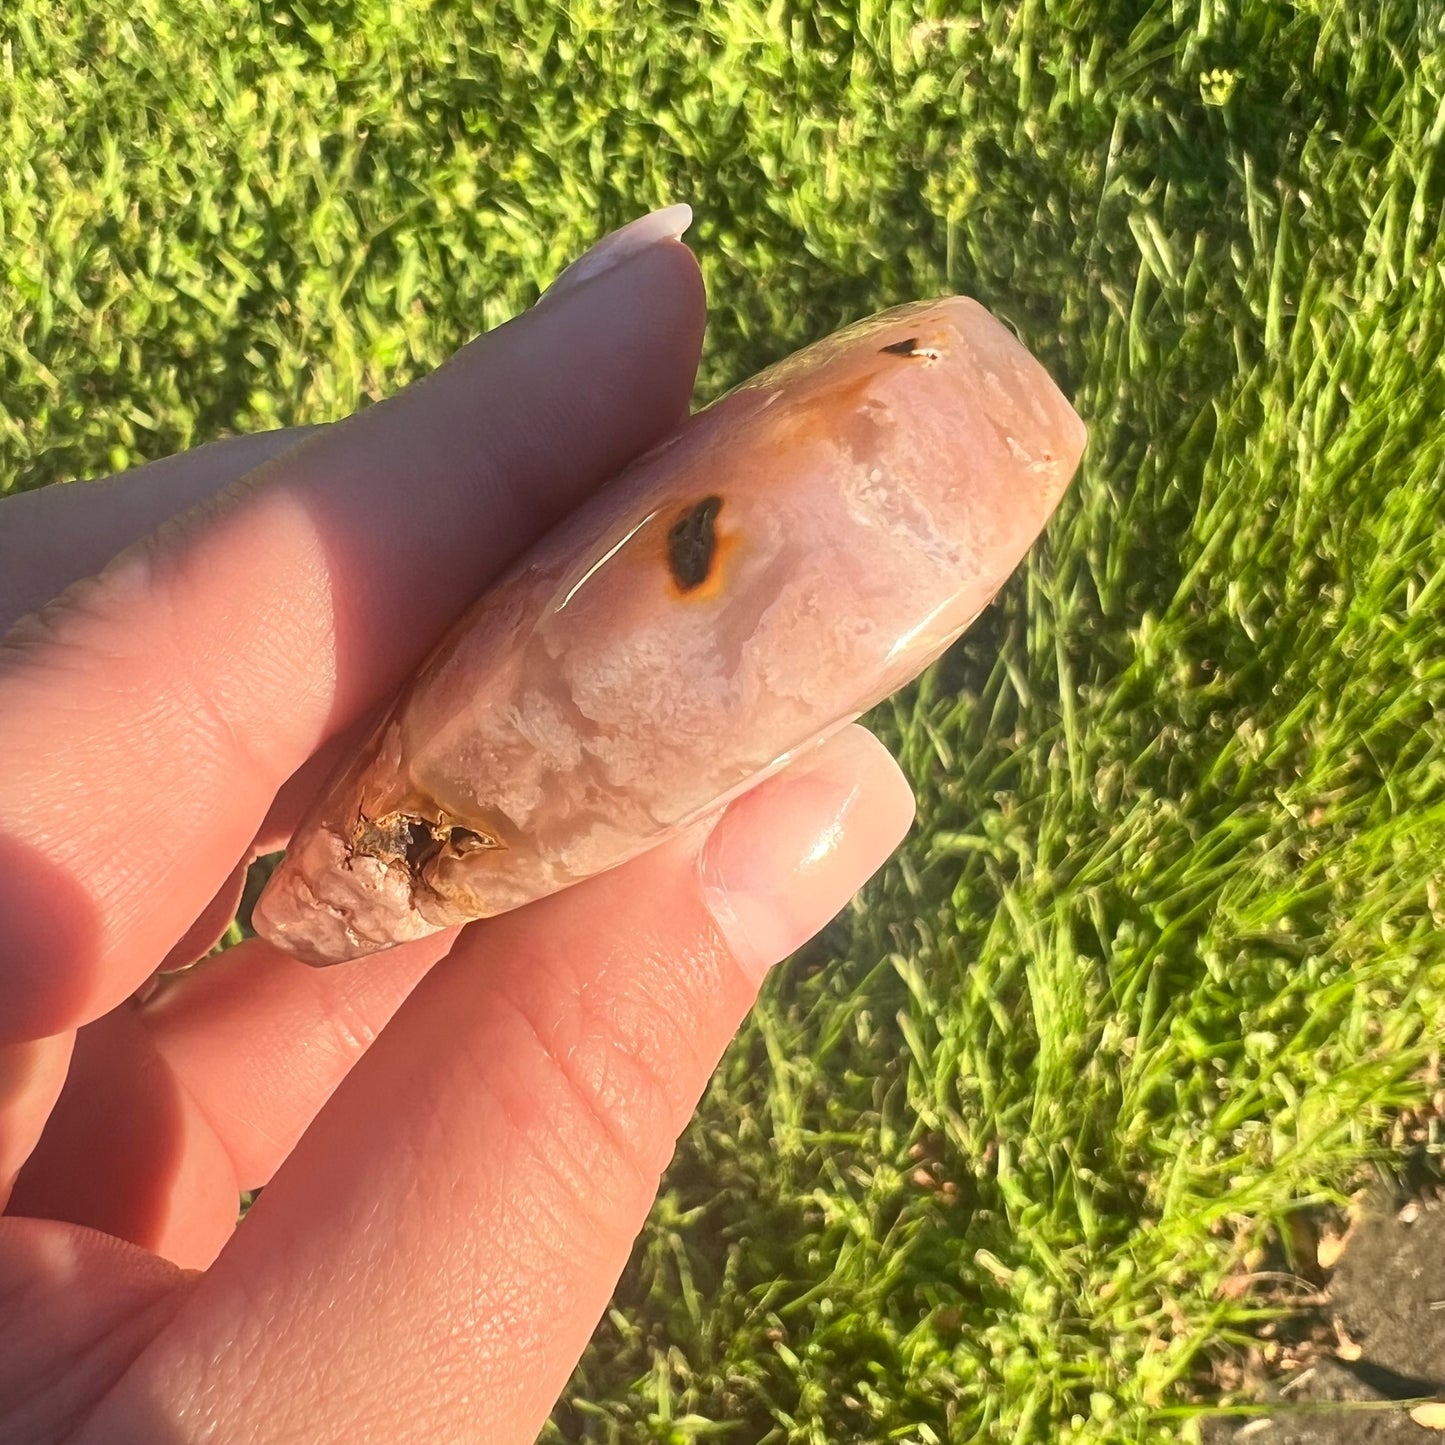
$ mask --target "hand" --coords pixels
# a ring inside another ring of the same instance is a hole
[[[684,836],[622,868],[520,911],[329,971],[314,971],[251,939],[134,1003],[156,966],[201,953],[229,918],[246,861],[283,843],[330,765],[453,619],[512,556],[686,414],[703,326],[702,285],[689,251],[666,237],[628,252],[467,348],[424,382],[335,426],[223,443],[101,483],[45,491],[0,502],[0,628],[75,580],[55,604],[17,624],[0,653],[0,1186],[19,1172],[0,1232],[0,1437],[7,1441],[531,1441],[604,1310],[679,1133],[768,968],[823,924],[897,843],[912,814],[907,786],[884,750],[856,727]],[[237,1191],[265,1184],[266,1192],[237,1230]]]

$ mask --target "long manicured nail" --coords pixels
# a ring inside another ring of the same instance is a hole
[[[850,727],[820,748],[813,758],[775,776],[728,807],[707,839],[699,861],[705,901],[741,969],[756,980],[821,929],[892,853],[911,825],[915,802],[905,779],[884,746],[862,728]]]
[[[691,206],[680,203],[656,210],[638,218],[605,236],[559,275],[544,294],[542,300],[551,300],[572,290],[653,245],[668,240],[678,240],[692,222]]]

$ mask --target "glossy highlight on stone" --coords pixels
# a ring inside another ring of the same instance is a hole
[[[628,860],[753,785],[905,684],[961,635],[1016,567],[1063,495],[1085,448],[1085,428],[1043,367],[976,301],[951,296],[896,308],[849,327],[769,368],[697,414],[546,536],[458,621],[304,821],[253,912],[260,935],[312,965],[339,963],[460,923],[509,910]]]

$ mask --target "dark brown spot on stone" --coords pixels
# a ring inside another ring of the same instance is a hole
[[[668,532],[668,562],[674,580],[681,591],[689,592],[703,585],[711,573],[717,550],[715,522],[722,506],[722,498],[713,494],[681,513]]]

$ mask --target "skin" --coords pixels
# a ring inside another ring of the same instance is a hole
[[[134,1003],[158,963],[212,934],[246,858],[284,843],[339,753],[356,747],[386,698],[461,611],[521,550],[685,415],[703,327],[702,283],[686,248],[661,240],[472,344],[426,382],[328,429],[224,443],[93,486],[53,489],[0,503],[0,625],[18,619],[0,651],[0,1183],[11,1194],[0,1228],[0,1437],[11,1442],[533,1440],[605,1306],[681,1129],[769,967],[821,926],[893,849],[912,817],[908,788],[883,749],[855,727],[653,853],[525,909],[320,973],[254,939]],[[269,1185],[242,1229],[233,1229],[237,1189]]]

